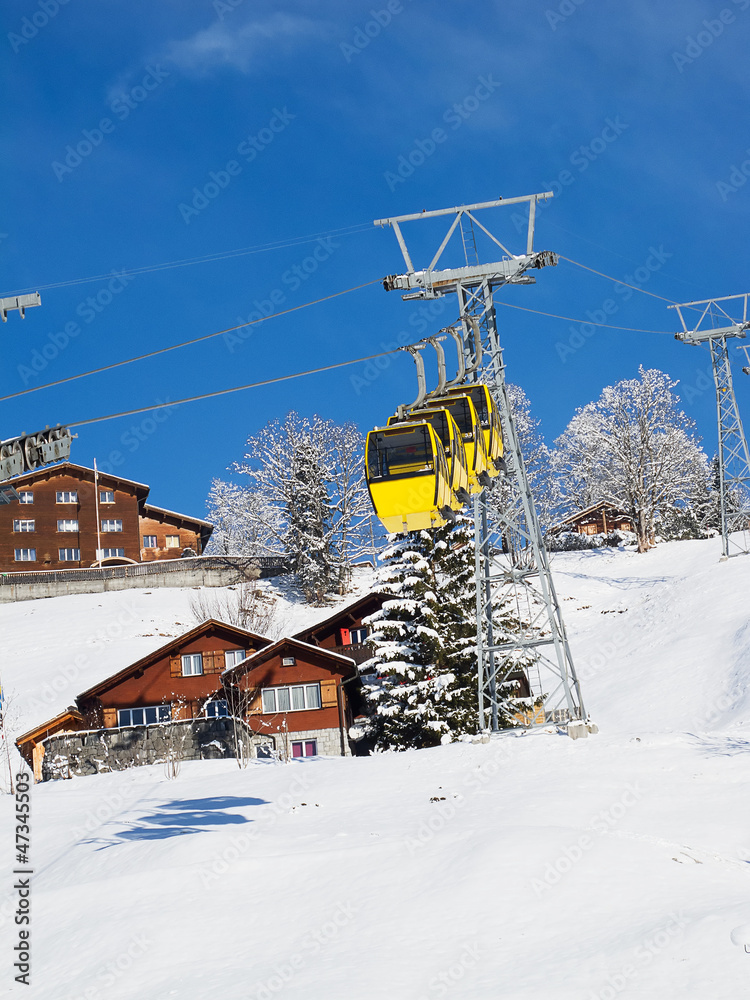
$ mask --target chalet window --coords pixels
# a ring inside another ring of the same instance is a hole
[[[365,642],[369,634],[369,630],[366,626],[361,628],[353,629],[350,632],[350,644],[353,645],[361,644]]]
[[[78,503],[78,495],[77,491],[56,491],[56,503]]]
[[[21,519],[19,520],[14,520],[13,527],[14,532],[35,532],[35,519]]]
[[[33,492],[29,491],[19,491],[19,503],[24,504],[33,504]]]
[[[17,548],[15,551],[15,561],[36,561],[36,548]]]
[[[236,650],[224,650],[225,666],[227,668],[235,666],[244,660],[248,656],[248,651],[243,649]]]
[[[58,550],[59,556],[59,561],[80,561],[80,548],[61,548]]]
[[[79,523],[77,519],[58,519],[57,524],[57,532],[79,532]]]
[[[195,653],[193,654],[183,654],[181,658],[183,676],[203,675],[203,662],[201,653]]]
[[[123,522],[119,519],[101,519],[101,530],[105,532],[123,532]]]
[[[106,490],[100,490],[100,503],[110,504],[115,502],[115,498],[114,491]]]
[[[295,758],[317,756],[317,740],[306,740],[304,741],[296,741],[292,742],[292,756]]]
[[[105,548],[98,550],[100,554],[98,558],[102,559],[118,557],[125,558],[125,552],[124,548]]]
[[[159,705],[128,709],[118,710],[118,727],[126,727],[154,724],[171,720],[171,705]]]
[[[179,535],[166,535],[166,548],[180,548],[180,542]]]
[[[157,536],[153,535],[143,535],[143,548],[152,548],[154,549],[158,547],[157,540]]]
[[[262,690],[263,713],[268,714],[279,712],[307,710],[321,708],[320,684],[304,685],[266,688]]]
[[[226,700],[212,700],[207,703],[205,707],[205,713],[207,718],[219,718],[228,716],[228,706]]]

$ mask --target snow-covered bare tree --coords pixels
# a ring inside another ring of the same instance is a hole
[[[246,487],[230,482],[213,479],[207,502],[208,518],[215,527],[206,550],[206,555],[230,555],[253,556],[272,555],[280,552],[280,546],[266,525],[273,521],[273,511],[262,509],[262,499]]]
[[[321,601],[325,593],[334,590],[344,594],[349,585],[352,562],[366,545],[366,532],[371,512],[363,474],[364,444],[362,436],[353,424],[337,425],[318,416],[308,419],[291,411],[283,421],[273,420],[257,434],[248,439],[244,461],[235,464],[235,470],[249,479],[247,490],[255,500],[250,519],[259,535],[268,537],[269,543],[287,555],[309,600]]]
[[[572,510],[605,499],[611,499],[629,513],[635,526],[639,552],[644,552],[654,543],[657,521],[678,507],[690,502],[695,492],[695,484],[705,466],[705,456],[693,434],[694,424],[678,407],[679,398],[673,391],[677,383],[662,371],[641,369],[639,379],[625,380],[604,389],[599,400],[579,409],[562,435],[558,438],[554,460],[568,510]]]

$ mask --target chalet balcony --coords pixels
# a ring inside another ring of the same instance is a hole
[[[351,645],[337,646],[333,647],[332,651],[341,655],[351,658],[358,666],[373,656],[373,649],[368,643],[356,643]]]

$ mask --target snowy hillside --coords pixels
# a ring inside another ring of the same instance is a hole
[[[158,588],[62,597],[0,605],[0,633],[3,653],[0,672],[15,732],[19,733],[50,718],[73,703],[76,695],[195,626],[201,619],[197,604],[213,615],[234,598],[235,588]],[[293,634],[331,615],[337,606],[345,605],[372,589],[373,572],[368,566],[355,571],[354,592],[323,609],[306,605],[284,577],[260,582],[264,593],[274,602],[274,614],[269,632],[272,638]]]
[[[551,730],[372,758],[257,762],[242,772],[230,761],[188,763],[172,783],[158,766],[37,786],[33,790],[33,990],[16,983],[15,992],[42,1000],[125,998],[365,1000],[463,997],[481,1000],[610,1000],[618,998],[737,1000],[746,994],[750,956],[730,941],[731,930],[750,921],[750,659],[747,600],[750,560],[718,562],[718,541],[667,544],[644,556],[613,550],[556,554],[553,566],[589,711],[602,733],[576,742]],[[69,688],[72,695],[101,675],[96,660],[106,659],[105,675],[190,624],[186,593],[154,591],[30,603],[1,609],[4,675],[17,687],[50,685],[82,649],[89,658]],[[12,939],[9,851],[5,849],[0,916],[4,942]],[[107,640],[92,605],[115,624],[126,600],[134,601],[133,620]],[[11,799],[2,797],[2,844],[12,844]],[[2,984],[13,983],[9,942],[0,953]]]

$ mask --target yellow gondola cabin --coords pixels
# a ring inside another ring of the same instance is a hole
[[[392,533],[428,529],[442,526],[453,518],[451,481],[443,445],[430,423],[410,421],[370,431],[367,436],[366,449],[366,479],[374,509],[387,530]]]
[[[454,419],[446,409],[433,407],[412,411],[404,418],[409,422],[419,421],[430,423],[444,447],[452,491],[455,499],[450,505],[457,510],[470,500],[469,489],[469,478],[466,454],[461,433]],[[397,415],[388,419],[388,426],[401,422]]]
[[[480,383],[473,383],[447,389],[449,395],[468,395],[471,399],[477,412],[485,443],[485,448],[489,462],[488,472],[490,476],[495,476],[505,469],[502,427],[499,411],[487,385]]]

